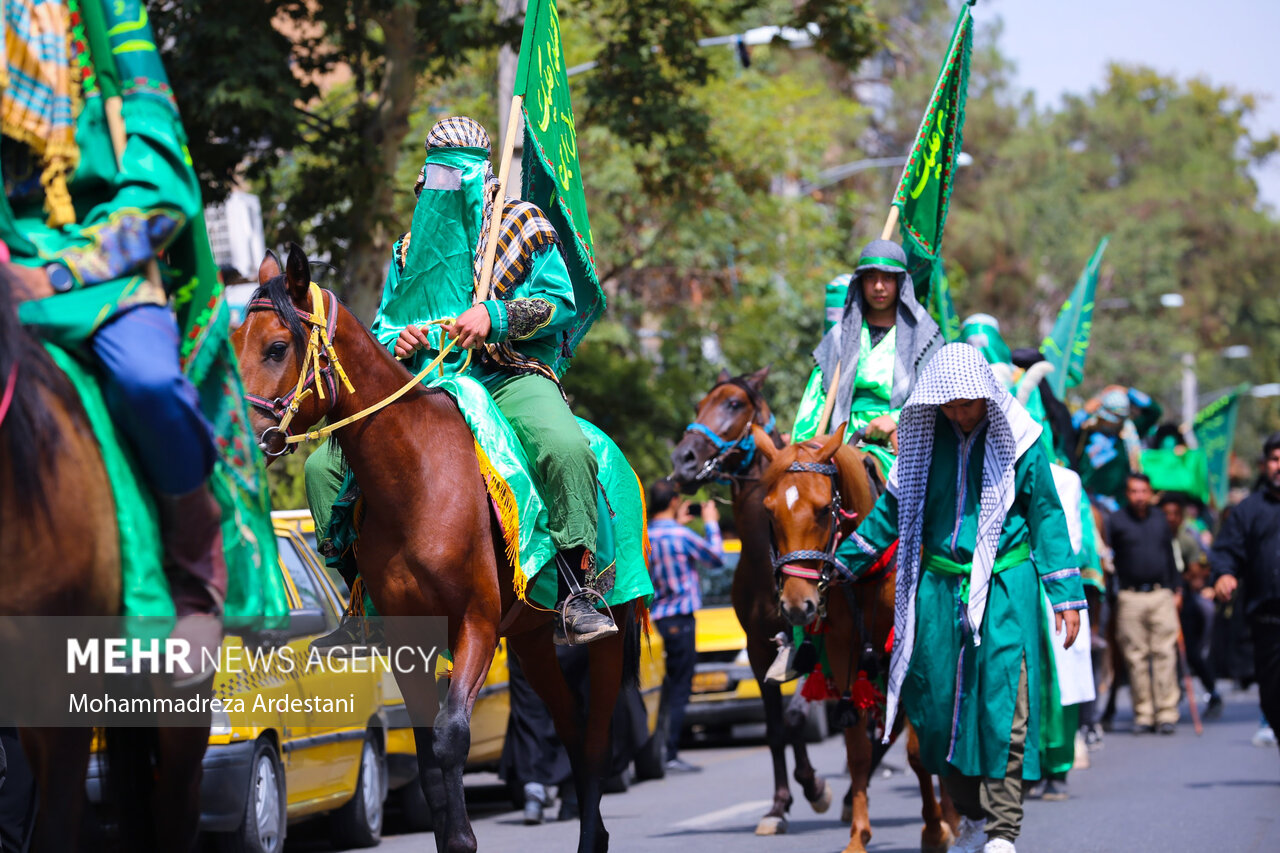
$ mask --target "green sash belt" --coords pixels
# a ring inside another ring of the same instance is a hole
[[[923,560],[924,568],[942,574],[949,574],[967,577],[971,574],[972,563],[963,564],[936,553],[925,551]],[[993,568],[993,573],[998,573],[1027,561],[1031,556],[1031,551],[1029,543],[1023,542],[1004,554],[998,555]]]

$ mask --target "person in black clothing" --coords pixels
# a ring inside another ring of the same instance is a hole
[[[1107,538],[1113,550],[1117,582],[1116,617],[1117,638],[1128,669],[1135,717],[1134,733],[1149,733],[1158,729],[1163,734],[1173,734],[1179,717],[1176,646],[1179,623],[1174,591],[1181,587],[1173,552],[1173,533],[1163,513],[1153,511],[1153,494],[1148,476],[1131,472],[1126,481],[1126,506],[1107,517]]]
[[[1229,600],[1241,585],[1244,611],[1253,636],[1255,672],[1263,714],[1273,730],[1280,733],[1280,433],[1273,433],[1264,444],[1264,486],[1241,502],[1227,517],[1209,555],[1215,581],[1215,590],[1221,600]]]
[[[1179,614],[1186,647],[1187,663],[1193,674],[1199,678],[1208,695],[1204,719],[1210,720],[1222,715],[1223,701],[1216,688],[1211,649],[1215,611],[1215,593],[1210,582],[1208,559],[1197,538],[1185,525],[1187,497],[1174,491],[1161,495],[1160,506],[1174,535],[1173,544],[1176,565],[1182,577]]]

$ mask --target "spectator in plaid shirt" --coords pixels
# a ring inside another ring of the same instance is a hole
[[[654,482],[649,489],[649,512],[650,568],[656,591],[650,612],[664,641],[666,657],[666,674],[661,694],[660,717],[667,724],[666,766],[669,772],[694,772],[702,769],[680,760],[677,753],[685,710],[690,694],[696,659],[694,614],[701,604],[697,566],[717,567],[721,565],[722,543],[719,527],[719,512],[710,500],[702,505],[701,516],[705,526],[705,540],[684,525],[691,517],[688,503],[680,497],[675,486],[665,479]]]

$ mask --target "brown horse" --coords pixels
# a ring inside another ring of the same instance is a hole
[[[113,616],[119,613],[121,598],[120,550],[112,490],[99,449],[76,392],[37,340],[18,324],[8,273],[0,274],[0,398],[9,397],[7,412],[0,421],[0,621],[7,617]],[[199,789],[209,729],[195,727],[107,731],[108,751],[115,759],[106,782],[128,787],[120,821],[127,848],[185,852],[194,844],[199,814]],[[31,850],[61,853],[77,849],[92,733],[88,727],[26,727],[21,730],[22,743],[38,785],[38,810]]]
[[[867,579],[852,583],[840,576],[843,568],[835,558],[836,545],[870,512],[875,502],[863,453],[844,443],[844,425],[834,434],[777,450],[759,428],[755,428],[756,441],[768,463],[760,484],[778,557],[774,559],[776,601],[790,625],[801,626],[821,622],[830,671],[810,677],[830,677],[843,703],[853,703],[856,721],[844,729],[853,796],[851,839],[844,853],[863,853],[872,833],[867,804],[867,787],[872,769],[874,692],[864,681],[861,692],[855,684],[869,670],[887,671],[888,656],[885,650],[893,624],[896,571],[887,568]],[[920,761],[915,733],[908,730],[908,760],[919,781],[923,804],[922,851],[945,851],[954,837],[934,793],[933,779]]]
[[[427,678],[397,677],[414,720],[435,720],[435,725],[415,728],[420,781],[435,818],[437,849],[468,852],[477,848],[464,800],[463,771],[469,747],[471,711],[492,662],[499,634],[506,636],[531,684],[546,703],[572,762],[581,811],[579,853],[600,853],[609,847],[600,811],[602,780],[609,759],[610,721],[622,680],[638,673],[639,635],[635,601],[614,610],[623,631],[589,645],[589,704],[584,713],[566,682],[553,649],[551,614],[522,604],[515,595],[514,567],[506,557],[502,531],[491,509],[469,426],[449,394],[418,385],[386,407],[333,433],[362,489],[365,503],[360,532],[359,569],[376,608],[384,617],[446,616],[453,669],[442,705]],[[259,270],[260,288],[245,322],[232,336],[247,393],[279,401],[297,386],[307,333],[302,324],[312,313],[309,264],[300,248],[292,246],[283,273],[270,255]],[[303,431],[326,416],[332,424],[393,395],[413,378],[329,292],[320,290],[334,324],[331,338],[355,389],[305,395],[291,424]],[[257,406],[251,418],[256,433],[279,436],[279,411]],[[387,638],[396,644],[393,621],[389,619]],[[321,373],[336,367],[325,357]]]
[[[672,453],[673,480],[689,492],[716,480],[729,480],[732,489],[734,523],[743,543],[731,590],[732,605],[747,637],[747,652],[764,704],[767,740],[773,763],[775,789],[771,807],[757,825],[756,834],[768,835],[784,833],[793,798],[788,782],[785,750],[789,744],[795,755],[795,778],[816,813],[826,812],[832,797],[829,783],[818,776],[808,757],[802,722],[785,718],[780,686],[763,679],[778,650],[772,638],[791,629],[778,610],[771,563],[768,517],[763,505],[764,492],[760,480],[768,461],[759,448],[783,446],[774,426],[774,416],[761,392],[769,371],[767,367],[752,374],[734,377],[722,370],[717,383],[698,404],[695,419]],[[767,438],[752,437],[753,424],[768,432]]]

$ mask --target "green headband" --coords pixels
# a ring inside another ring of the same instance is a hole
[[[892,258],[882,257],[860,257],[858,267],[873,265],[889,266],[901,270],[906,271],[907,267],[905,263]]]

